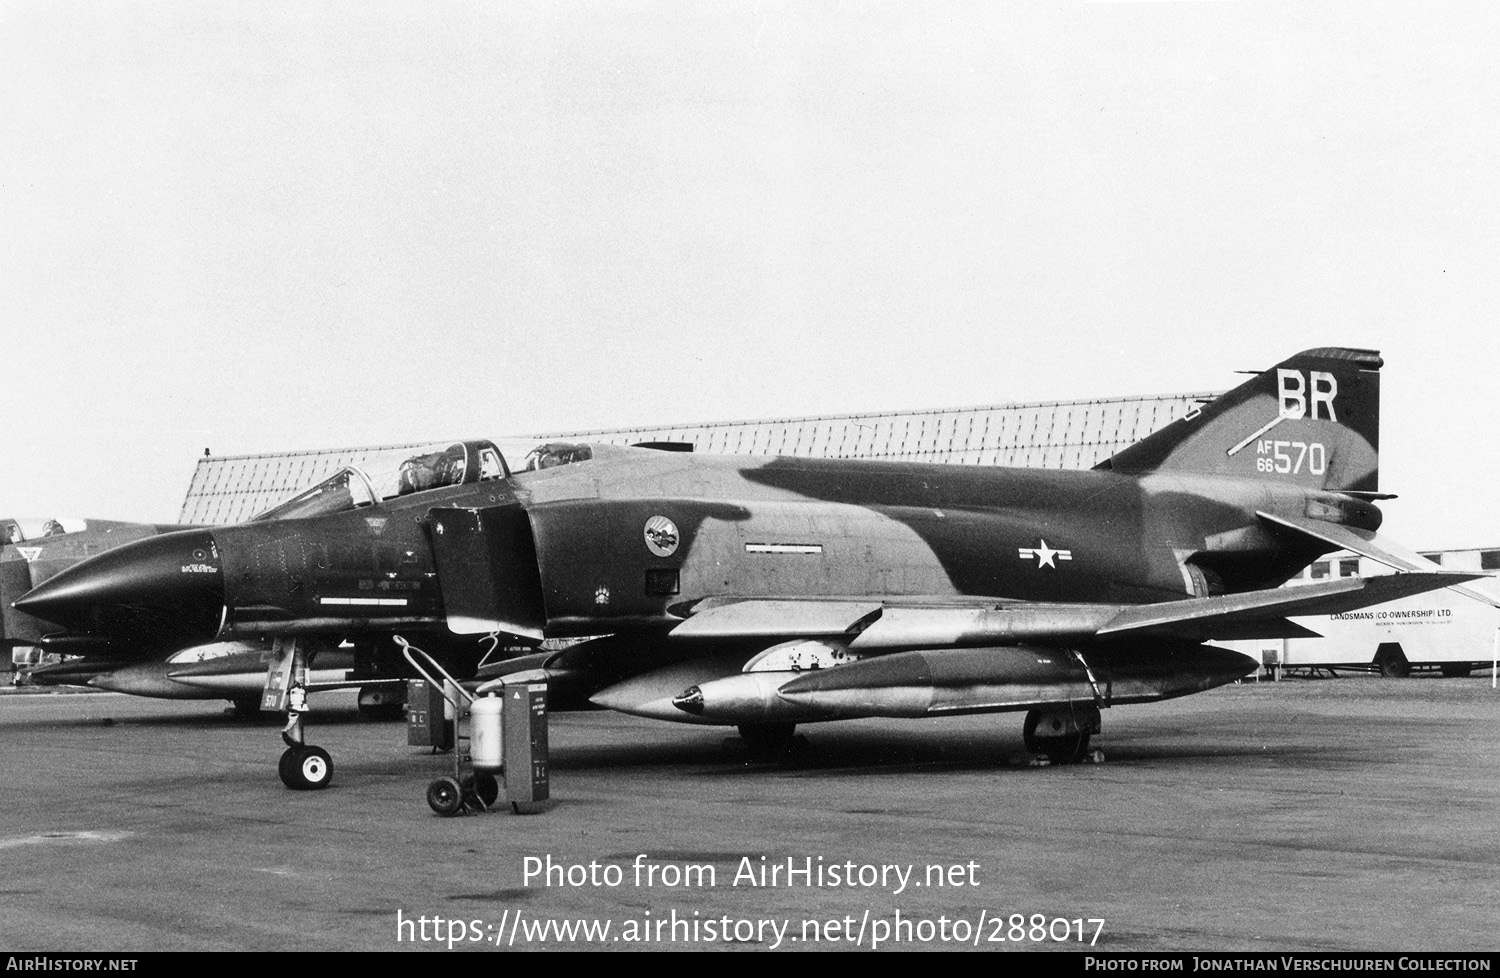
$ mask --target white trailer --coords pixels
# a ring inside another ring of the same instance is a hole
[[[1406,677],[1416,670],[1435,670],[1446,676],[1467,676],[1477,667],[1489,667],[1495,654],[1497,633],[1500,629],[1500,608],[1451,589],[1440,589],[1393,602],[1341,614],[1294,617],[1291,621],[1321,636],[1217,643],[1252,656],[1274,673],[1287,669],[1370,670],[1388,677]],[[1331,578],[1392,573],[1388,566],[1345,552],[1321,558],[1286,586]],[[1468,570],[1493,574],[1500,569],[1499,548],[1426,552],[1422,555],[1441,564],[1447,570]],[[1500,581],[1491,576],[1467,585],[1500,601]]]

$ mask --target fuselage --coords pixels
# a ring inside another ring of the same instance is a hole
[[[1279,540],[1256,516],[1257,511],[1304,515],[1312,505],[1366,529],[1379,525],[1379,510],[1350,498],[1271,482],[1179,474],[1148,475],[819,459],[704,456],[598,446],[590,460],[406,495],[342,513],[164,535],[81,565],[98,604],[100,581],[124,594],[115,626],[151,628],[176,611],[199,640],[293,632],[442,627],[446,608],[437,550],[450,545],[437,514],[462,510],[509,517],[521,530],[477,545],[478,561],[505,569],[503,588],[532,592],[500,598],[524,605],[542,635],[582,635],[675,624],[699,600],[714,597],[981,597],[1008,600],[1133,604],[1276,586],[1318,555],[1303,545]]]

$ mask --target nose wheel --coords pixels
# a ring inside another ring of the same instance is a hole
[[[283,783],[292,790],[319,790],[325,788],[331,780],[333,768],[329,753],[320,747],[305,745],[297,745],[288,748],[281,756],[278,766],[278,773]]]

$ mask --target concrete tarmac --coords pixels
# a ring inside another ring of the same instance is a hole
[[[160,702],[109,694],[0,695],[4,803],[0,805],[0,948],[8,951],[359,950],[523,948],[784,949],[840,948],[1203,951],[1495,950],[1500,876],[1494,833],[1500,808],[1500,696],[1485,679],[1358,677],[1239,685],[1169,703],[1104,711],[1103,764],[1024,767],[1019,713],[927,721],[860,721],[804,726],[811,749],[794,765],[750,763],[730,733],[593,712],[552,717],[551,805],[543,814],[439,818],[425,805],[426,784],[453,769],[451,758],[408,747],[403,723],[359,721],[349,693],[315,698],[308,739],[332,752],[336,774],[325,792],[287,792],[277,779],[278,725],[231,718],[221,702]]]

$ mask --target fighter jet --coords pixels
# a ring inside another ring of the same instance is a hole
[[[227,699],[241,716],[258,715],[270,648],[269,640],[258,638],[201,643],[170,628],[134,634],[68,634],[53,624],[13,607],[13,602],[52,576],[84,559],[144,538],[187,529],[182,525],[65,518],[37,519],[0,519],[0,646],[8,648],[20,678],[35,686],[80,685],[145,697],[177,699]],[[358,648],[333,649],[320,656],[308,678],[309,688],[325,690],[358,687],[360,713],[368,718],[398,718],[404,698],[398,677],[399,654],[393,645],[381,651],[367,642]],[[302,515],[347,491],[351,470],[345,470],[292,499],[254,518],[260,520]]]
[[[108,636],[71,637],[58,634],[55,641],[45,641],[44,636],[57,631],[55,626],[13,608],[11,603],[59,571],[95,554],[156,534],[182,529],[178,526],[89,519],[59,518],[37,519],[15,518],[0,520],[0,644],[11,651],[13,664],[40,675],[61,673],[63,669],[43,664],[69,658],[68,678],[83,682],[107,668],[110,657]],[[86,659],[89,665],[80,668],[78,664]]]
[[[1339,612],[1470,579],[1474,574],[1414,573],[1276,589],[1319,555],[1341,547],[1388,556],[1402,551],[1378,535],[1379,355],[1369,350],[1321,347],[1295,355],[1085,472],[824,459],[711,456],[585,444],[543,446],[515,473],[490,441],[469,442],[417,459],[389,497],[310,517],[156,536],[86,561],[34,589],[17,607],[66,626],[69,636],[136,635],[164,629],[199,642],[270,637],[282,663],[267,680],[268,697],[291,706],[280,773],[290,788],[323,787],[333,772],[327,752],[304,743],[295,686],[306,652],[341,635],[400,635],[414,645],[503,635],[526,641],[569,637],[574,646],[513,659],[507,669],[547,677],[552,709],[587,704],[672,721],[738,726],[748,745],[784,744],[797,724],[857,717],[921,717],[1024,710],[1027,746],[1061,764],[1085,757],[1106,708],[1183,696],[1234,681],[1257,668],[1252,659],[1207,643],[1216,639],[1305,635],[1287,616]]]

